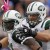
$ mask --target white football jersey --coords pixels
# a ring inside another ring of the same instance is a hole
[[[33,30],[37,30],[39,32],[43,31],[47,29],[50,29],[50,18],[46,18],[46,19],[37,25],[33,28],[31,29]],[[42,42],[42,44],[43,50],[50,50],[50,42],[45,43],[47,42]]]
[[[12,44],[12,45],[9,46],[13,46],[11,47],[19,50],[29,50],[31,49],[24,45],[21,45],[17,43],[14,41],[13,40],[11,36],[13,35],[10,33],[8,34],[9,40],[9,44],[13,43]],[[45,26],[47,25],[45,25],[49,20],[50,22],[50,19],[49,18],[45,19],[45,20],[41,22],[33,28],[30,29],[35,30],[38,32],[44,31],[45,30]],[[24,20],[20,23],[20,24],[15,27],[17,29],[19,27],[23,27],[23,25],[24,25],[30,28],[28,23],[27,23],[26,19]],[[44,44],[44,43],[43,42],[43,44]]]
[[[8,36],[9,46],[11,50],[13,49],[16,50],[32,50],[30,48],[25,45],[22,45],[15,42],[12,38],[12,34],[13,30],[12,30],[8,32]],[[24,27],[21,25],[25,24],[24,25],[26,24],[28,27],[28,25],[25,21],[27,20],[24,20],[24,21],[20,23],[20,24],[16,26],[16,30],[18,27]],[[24,22],[24,23],[23,24],[23,22]]]
[[[31,50],[31,49],[24,45],[22,45],[16,42],[12,39],[12,34],[13,30],[11,33],[9,31],[8,36],[9,46],[10,50],[14,49],[15,50]]]
[[[47,18],[45,19],[33,28],[30,29],[35,30],[38,32],[45,31],[43,30],[50,29],[50,18]],[[43,49],[46,50],[50,50],[50,42],[45,43],[47,42],[42,42],[43,46]],[[28,26],[29,28],[29,25],[26,21],[25,19],[22,24]]]

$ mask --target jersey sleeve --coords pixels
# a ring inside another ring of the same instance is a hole
[[[50,27],[50,20],[48,20],[45,25],[45,30],[49,29]]]
[[[49,29],[50,27],[50,19],[46,19],[48,20],[45,20],[43,26],[45,30]]]

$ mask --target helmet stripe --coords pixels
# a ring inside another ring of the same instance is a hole
[[[30,10],[31,10],[32,12],[33,6],[36,2],[35,1],[32,5]]]
[[[7,16],[8,18],[8,14],[9,16],[10,11],[8,11]]]

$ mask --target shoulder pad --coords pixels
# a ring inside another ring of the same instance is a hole
[[[43,27],[45,30],[49,29],[50,25],[50,18],[47,18],[43,23]]]

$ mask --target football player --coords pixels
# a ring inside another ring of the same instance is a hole
[[[49,37],[50,35],[47,34],[49,33],[49,26],[50,26],[50,18],[46,18],[46,8],[45,8],[45,5],[42,3],[41,2],[33,2],[29,4],[27,8],[27,14],[28,14],[28,17],[25,20],[22,21],[22,25],[24,25],[31,28],[32,31],[32,30],[37,32],[41,32],[42,34],[36,34],[35,38],[39,39],[39,40],[42,40],[42,41],[49,41],[50,37]],[[48,31],[46,31],[46,33],[42,33],[43,31],[48,30]],[[16,28],[18,28],[16,27]],[[49,22],[48,22],[49,21]],[[47,33],[48,32],[48,33]],[[45,36],[44,36],[45,35]],[[48,37],[47,37],[48,36]]]
[[[50,24],[49,24],[50,22],[48,23],[48,21],[50,21],[50,19],[47,18],[47,19],[45,18],[46,17],[46,9],[43,3],[40,2],[33,2],[29,4],[27,9],[28,18],[22,21],[19,25],[14,27],[14,28],[18,28],[18,27],[24,27],[24,28],[19,29],[21,31],[22,34],[24,32],[25,34],[24,35],[28,35],[28,36],[31,36],[31,39],[33,37],[39,40],[42,40],[42,41],[50,41],[50,36],[49,33],[50,33],[50,31],[46,29],[49,29],[49,26]],[[18,35],[19,32],[17,32],[15,31],[15,32],[13,32],[13,34],[14,36],[12,36],[12,38],[14,41],[19,42],[20,40],[18,38],[13,38],[13,37],[19,37],[20,38],[19,36],[15,36],[17,34]],[[25,42],[25,40],[28,40],[29,38],[27,38],[21,42],[22,45],[23,43],[27,45]],[[28,46],[30,47],[30,43],[29,44]],[[19,41],[16,41],[18,39]],[[31,40],[28,41],[30,42]],[[32,44],[31,46],[33,46]],[[31,47],[32,49],[33,47]],[[35,50],[37,49],[35,48]],[[46,25],[47,25],[47,28]],[[22,29],[24,29],[22,30]],[[37,46],[35,45],[35,46]],[[31,29],[30,28],[31,28]],[[23,30],[24,30],[24,31]],[[23,31],[23,32],[22,32]],[[22,36],[23,37],[23,36]],[[25,37],[25,36],[24,36]],[[27,36],[26,36],[27,37]]]
[[[50,28],[50,18],[49,18],[48,17],[46,18],[46,8],[45,5],[42,3],[41,2],[33,2],[28,5],[28,7],[27,7],[27,14],[28,14],[28,17],[27,17],[28,19],[27,19],[27,22],[29,24],[29,26],[33,31],[35,30],[35,31],[37,31],[37,32],[41,32],[41,31],[48,30]],[[35,36],[36,39],[44,40],[45,41],[44,39],[46,38],[42,38],[42,35],[43,33],[41,34],[41,36]],[[49,36],[47,37],[47,36],[46,37],[49,40],[49,38],[48,38]],[[41,42],[40,43],[42,45]],[[46,34],[47,35],[47,33]],[[48,34],[48,35],[50,35]],[[38,34],[37,34],[38,35]],[[44,36],[44,35],[43,35]]]
[[[21,25],[22,23],[21,23],[24,19],[21,17],[20,13],[14,10],[9,10],[9,11],[7,11],[6,13],[4,13],[4,15],[3,15],[3,22],[2,23],[3,25],[2,26],[3,26],[3,29],[4,31],[7,31],[8,34],[8,37],[3,38],[2,40],[0,41],[0,48],[5,47],[9,44],[9,46],[11,50],[31,50],[32,49],[32,50],[44,50],[41,47],[38,43],[32,36],[29,36],[29,35],[28,36],[26,35],[27,32],[25,33],[23,32],[24,29],[22,30],[22,28],[20,28],[22,25]],[[23,46],[22,44],[24,44]],[[26,45],[28,45],[26,46]],[[21,30],[20,29],[21,29]],[[22,31],[21,30],[22,30]],[[25,41],[25,42],[24,41]],[[24,42],[24,43],[23,42]],[[28,47],[27,46],[28,46]],[[30,47],[30,48],[29,48]]]
[[[49,31],[46,31],[46,33],[44,33],[41,32],[43,31],[48,30],[50,27],[50,18],[46,18],[46,9],[44,4],[40,2],[33,2],[29,4],[27,8],[27,12],[28,16],[27,19],[26,19],[21,23],[24,25],[31,28],[33,31],[39,32],[43,33],[42,34],[36,34],[35,38],[39,40],[38,41],[40,40],[45,41],[49,41],[50,39],[49,35],[50,37],[49,33],[48,35]],[[43,43],[39,42],[41,46],[43,45],[41,44]],[[48,33],[47,34],[47,32],[48,32]],[[47,36],[48,36],[48,37],[47,38]]]

